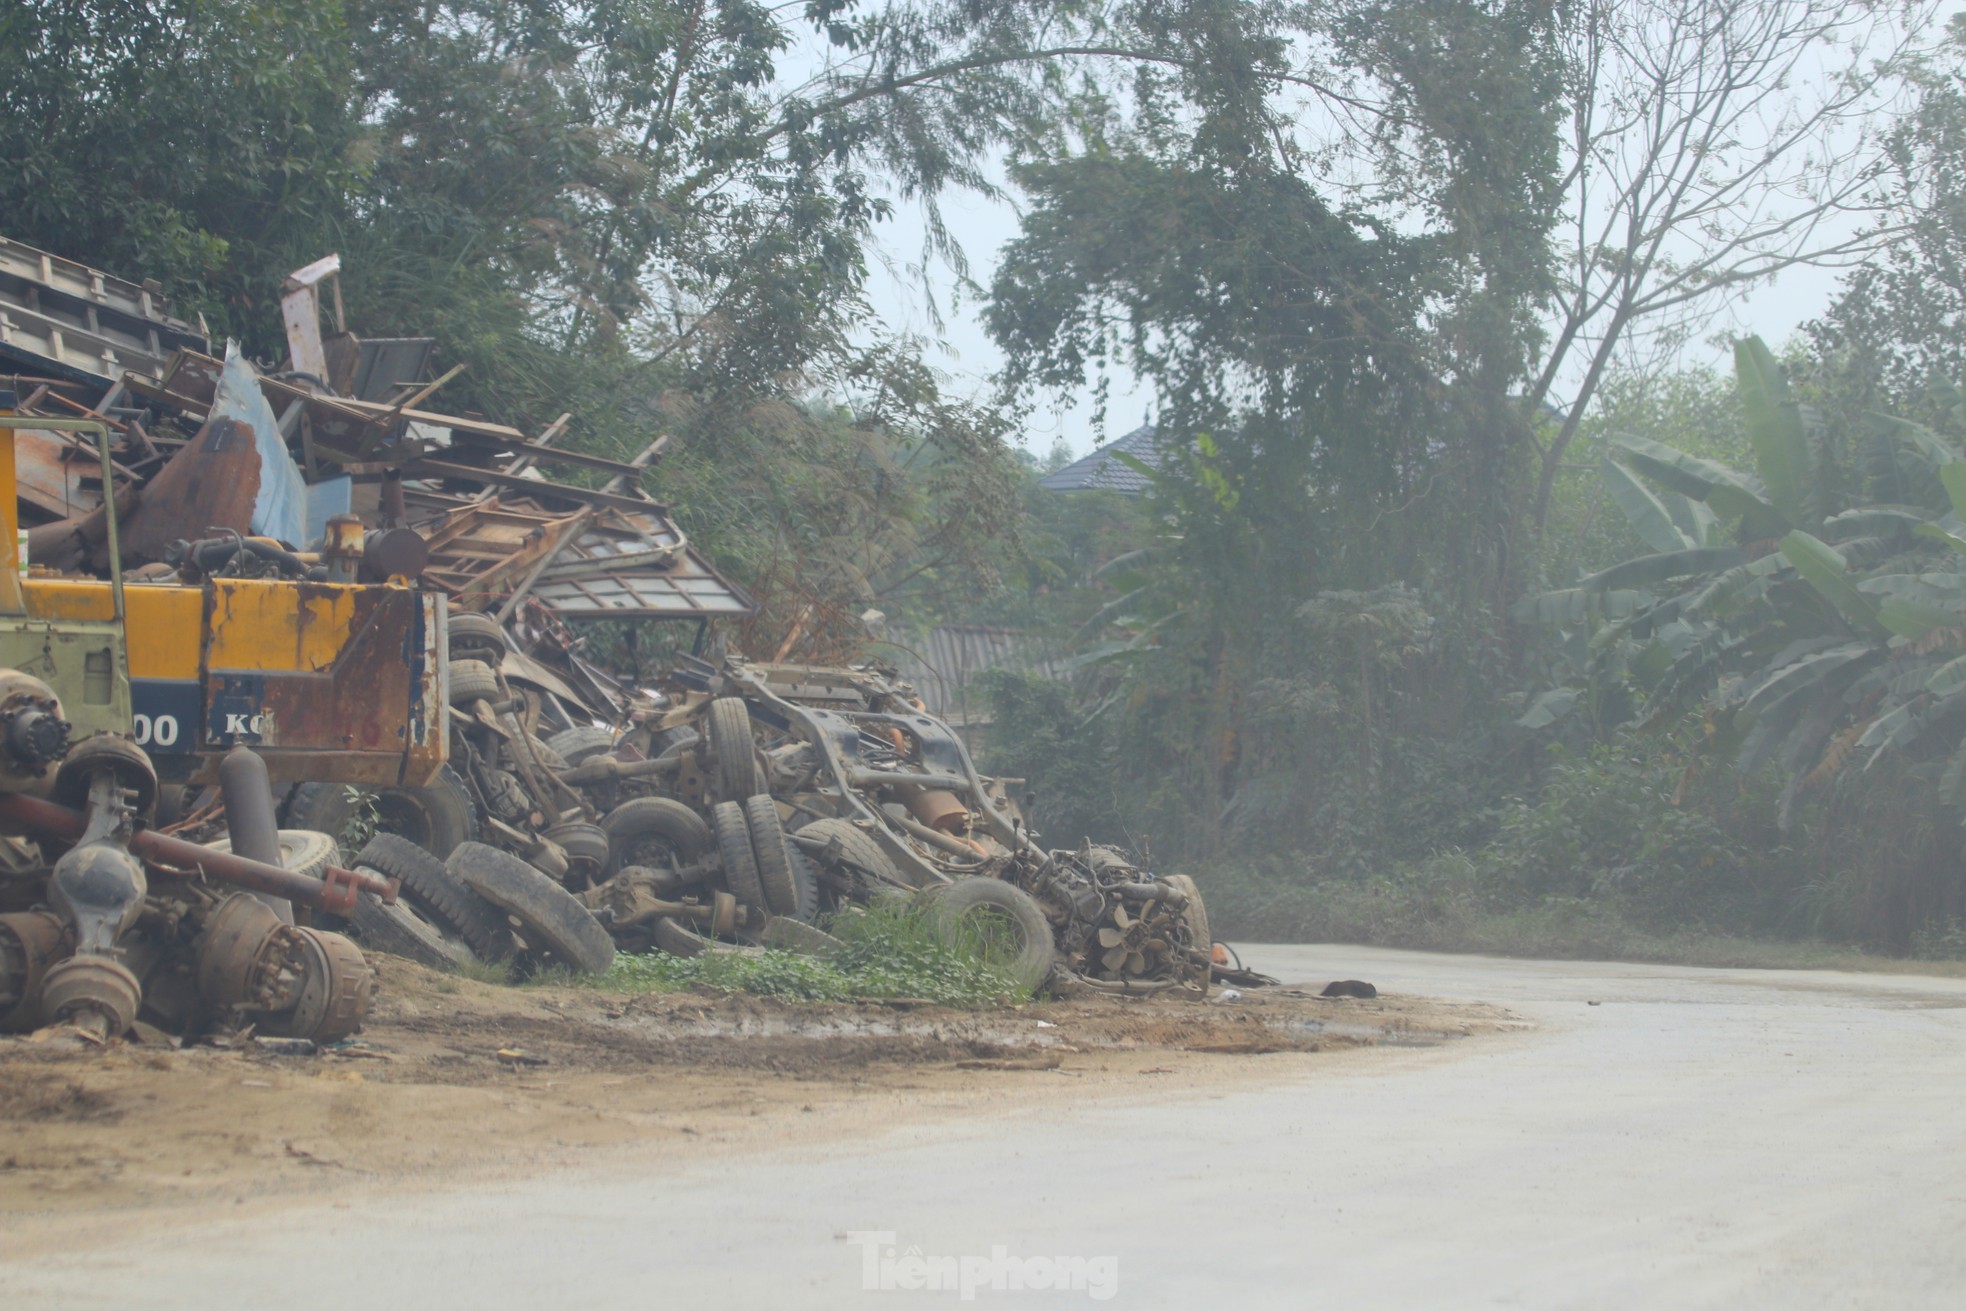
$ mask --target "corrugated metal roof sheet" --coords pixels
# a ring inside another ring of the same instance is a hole
[[[1005,668],[1061,680],[1065,675],[1034,635],[1017,629],[977,625],[944,625],[915,640],[892,641],[880,651],[883,659],[891,660],[900,676],[917,688],[931,712],[957,725],[987,719],[987,704],[971,685],[976,675],[986,670]]]
[[[1114,490],[1128,495],[1137,495],[1145,491],[1150,481],[1137,470],[1113,456],[1115,452],[1122,452],[1157,470],[1165,458],[1153,424],[1145,425],[1116,439],[1067,466],[1039,479],[1039,486],[1052,491],[1074,491],[1096,489]]]

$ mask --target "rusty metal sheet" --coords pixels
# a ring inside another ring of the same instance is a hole
[[[397,587],[220,580],[209,588],[210,664],[206,671],[205,736],[212,749],[247,744],[261,751],[277,778],[333,778],[347,781],[426,782],[444,762],[446,749],[440,598]]]
[[[78,455],[73,445],[56,433],[22,428],[15,431],[16,493],[19,500],[56,519],[75,518],[86,514],[101,504],[101,467],[94,455]]]
[[[172,457],[144,489],[138,510],[122,536],[124,552],[142,559],[161,560],[174,540],[208,537],[213,529],[232,529],[304,547],[305,485],[278,431],[277,421],[258,385],[257,373],[236,348],[230,348],[211,413],[195,437]]]

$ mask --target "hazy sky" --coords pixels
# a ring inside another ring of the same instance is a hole
[[[1061,437],[1076,455],[1135,428],[1153,404],[1152,390],[1130,374],[1114,373],[1104,435],[1096,433],[1089,395],[1063,398],[1036,406],[1025,425],[1024,446],[1042,458]],[[989,393],[1003,358],[982,327],[980,302],[974,295],[958,295],[955,280],[945,267],[929,270],[944,317],[943,340],[930,350],[930,362],[950,376],[954,394],[981,397]],[[1801,268],[1756,291],[1712,324],[1708,333],[1758,334],[1777,347],[1805,321],[1823,312],[1835,291],[1838,274]],[[924,294],[910,284],[910,269],[920,265],[922,228],[917,215],[905,210],[878,231],[883,250],[896,271],[876,270],[871,290],[874,307],[890,331],[912,332],[932,340],[937,336]],[[991,203],[969,195],[956,195],[944,205],[945,219],[967,253],[972,279],[986,289],[1003,245],[1018,234],[1018,213],[1011,203]],[[1705,357],[1726,368],[1725,357],[1702,346],[1689,350],[1689,361]]]
[[[990,393],[1004,358],[982,326],[980,299],[973,295],[959,295],[955,279],[946,267],[937,265],[928,270],[944,320],[943,341],[930,350],[930,362],[950,376],[955,394],[981,397]],[[877,235],[895,271],[876,270],[871,290],[874,305],[889,331],[911,332],[932,340],[937,336],[926,297],[910,283],[921,262],[922,226],[914,212],[900,209],[895,220],[882,226]],[[1019,233],[1018,211],[1010,203],[992,203],[967,193],[950,196],[943,206],[944,219],[968,256],[971,278],[986,290],[1004,245]],[[1083,454],[1097,444],[1089,397],[1061,399],[1062,410],[1046,403],[1034,408],[1025,426],[1024,445],[1041,459],[1061,436],[1075,453]],[[1137,428],[1152,401],[1152,391],[1130,375],[1114,375],[1104,437],[1105,441]]]

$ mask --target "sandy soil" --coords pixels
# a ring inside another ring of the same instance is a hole
[[[366,1031],[350,1044],[311,1056],[278,1056],[259,1049],[126,1044],[98,1050],[63,1035],[0,1039],[0,1224],[9,1257],[114,1240],[135,1230],[259,1208],[510,1178],[596,1159],[630,1141],[696,1156],[792,1138],[835,1140],[917,1118],[949,1118],[1019,1099],[1157,1096],[1182,1088],[1257,1082],[1282,1074],[1277,1061],[1254,1060],[1379,1045],[1421,1046],[1522,1026],[1501,1008],[1388,995],[1375,1001],[1323,1000],[1302,989],[1245,990],[1241,1002],[1103,998],[976,1012],[907,1005],[790,1004],[727,994],[620,995],[570,988],[509,989],[441,976],[392,958],[381,958],[381,991]]]

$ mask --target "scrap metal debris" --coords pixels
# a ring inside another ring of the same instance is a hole
[[[0,241],[0,347],[22,374],[12,380],[18,414],[99,419],[109,433],[107,459],[55,428],[20,433],[18,507],[28,576],[102,575],[121,566],[135,582],[199,584],[240,625],[240,606],[259,606],[254,633],[300,631],[314,620],[296,590],[315,583],[379,585],[431,616],[355,616],[336,655],[353,674],[340,682],[305,667],[208,681],[200,721],[227,730],[199,744],[207,754],[234,741],[265,747],[281,781],[281,836],[360,849],[351,862],[368,892],[335,910],[332,923],[371,947],[447,969],[474,961],[605,970],[616,949],[687,954],[769,947],[826,955],[841,947],[814,922],[897,897],[913,900],[950,937],[977,944],[1030,988],[1205,992],[1217,967],[1200,889],[1110,845],[1047,849],[1015,798],[1022,781],[980,775],[958,733],[889,667],[840,668],[704,657],[711,622],[755,613],[742,590],[718,573],[642,486],[668,438],[654,433],[628,461],[568,444],[578,418],[563,414],[543,431],[436,408],[443,388],[461,373],[428,338],[365,340],[348,330],[334,255],[295,271],[280,293],[287,359],[257,366],[228,343],[221,359],[201,331],[167,316],[152,290]],[[232,939],[279,942],[293,981],[326,958],[330,979],[340,958],[204,882],[178,878],[168,910],[147,910],[142,861],[120,840],[123,899],[99,908],[73,903],[63,922],[79,961],[151,923],[181,946],[223,929]],[[652,682],[589,660],[579,625],[594,619],[696,623],[698,653]],[[225,957],[226,1004],[264,1011],[302,983],[265,981],[252,955]],[[82,1000],[117,1017],[152,1003],[106,965],[93,969]],[[9,326],[80,297],[101,340]],[[314,773],[277,750],[289,725],[315,738],[336,724],[349,748],[314,755]],[[400,735],[410,751],[391,775],[365,763],[361,750]],[[420,664],[362,632],[427,631]],[[291,583],[276,614],[264,596],[225,589]]]
[[[0,884],[0,1033],[66,1026],[95,1041],[120,1037],[140,1025],[181,1035],[245,1028],[255,1031],[263,1048],[288,1054],[355,1033],[367,1014],[374,978],[360,950],[344,935],[296,921],[311,912],[334,913],[352,909],[359,891],[392,902],[395,889],[385,881],[324,863],[317,875],[253,860],[230,849],[199,846],[143,826],[153,819],[159,791],[155,770],[142,750],[111,734],[90,735],[70,744],[58,699],[25,674],[5,673],[15,699],[31,697],[39,733],[0,735],[0,831],[6,834],[8,860]],[[270,795],[254,806],[238,789],[267,786],[265,770],[233,770],[227,784],[240,844],[254,810],[271,818]]]

